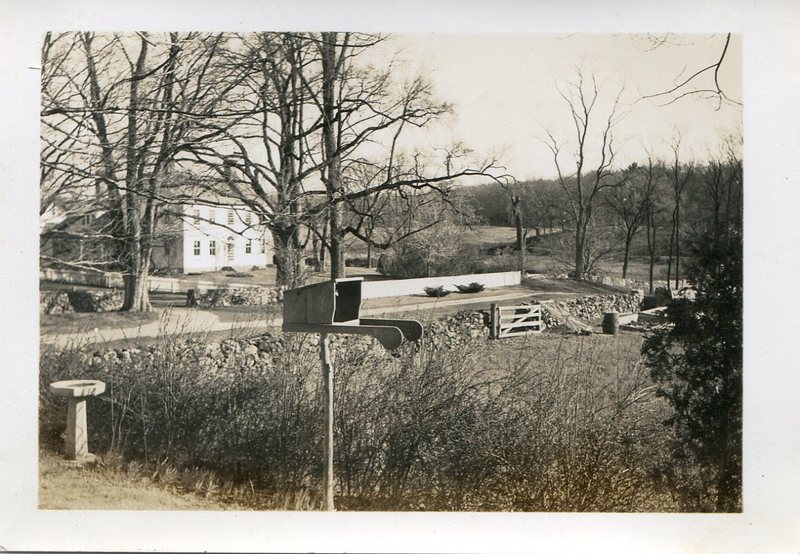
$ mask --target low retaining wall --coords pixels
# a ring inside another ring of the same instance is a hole
[[[64,269],[44,268],[40,270],[40,280],[55,282],[93,286],[108,288],[121,288],[124,286],[121,274],[82,270]]]
[[[377,298],[416,295],[425,295],[425,287],[443,286],[446,290],[456,291],[455,285],[467,285],[473,282],[481,283],[487,288],[492,288],[517,285],[521,282],[519,271],[493,273],[459,275],[451,276],[407,279],[372,281],[363,281],[362,286],[362,298]]]
[[[107,288],[124,288],[124,282],[121,274],[66,269],[40,268],[40,280],[44,281],[93,286]],[[240,290],[244,289],[263,288],[259,285],[242,283],[217,283],[212,281],[179,279],[167,277],[150,276],[148,280],[148,290],[152,292],[163,292],[182,293],[192,289],[198,290],[221,289],[225,288]]]
[[[634,279],[599,275],[588,275],[584,278],[588,281],[599,283],[610,286],[621,288],[639,289],[645,291],[649,290],[649,281],[642,281]],[[663,280],[654,280],[653,284],[654,288],[671,288],[679,290],[689,286],[688,280],[679,280],[678,287],[674,286],[674,280],[668,281]]]
[[[211,281],[179,279],[164,277],[150,277],[148,287],[151,292],[168,292],[179,293],[186,292],[191,289],[198,291],[221,290],[221,289],[238,290],[261,289],[266,287],[257,284],[235,283],[220,283]]]
[[[565,322],[559,321],[558,316],[559,312],[565,312],[586,322],[600,319],[605,312],[614,311],[621,313],[635,313],[639,312],[643,296],[637,293],[623,295],[590,296],[560,301],[550,301],[542,302],[542,319],[548,327],[557,326]],[[550,306],[556,309],[549,310]]]
[[[197,291],[194,298],[198,306],[202,308],[209,308],[225,306],[245,305],[246,306],[260,306],[272,304],[282,301],[284,288],[274,288],[255,286],[249,286],[246,288],[220,288]]]
[[[48,315],[75,312],[104,312],[120,310],[123,304],[124,295],[121,290],[111,289],[107,291],[40,291],[40,313]]]
[[[276,363],[275,353],[285,350],[286,335],[280,333],[276,334],[264,333],[253,337],[238,339],[227,339],[219,341],[200,341],[189,339],[178,339],[201,365],[209,366],[209,372],[222,371],[228,373],[231,369],[231,361],[249,357],[260,359],[270,365]],[[425,323],[423,340],[430,341],[438,348],[453,349],[475,340],[488,338],[489,330],[481,313],[461,312],[451,316]],[[79,352],[83,364],[88,367],[97,366],[116,365],[144,359],[146,365],[152,365],[151,360],[163,347],[158,344],[139,347],[97,350],[87,349]],[[380,348],[373,339],[363,336],[343,335],[333,334],[329,336],[331,348],[335,350],[341,349],[367,351]],[[302,350],[316,354],[319,349],[317,337],[313,337],[297,345]]]

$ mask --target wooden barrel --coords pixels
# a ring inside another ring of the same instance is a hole
[[[619,314],[616,312],[606,312],[603,319],[602,326],[602,330],[604,334],[617,334],[619,327]]]

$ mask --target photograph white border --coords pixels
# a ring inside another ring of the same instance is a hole
[[[0,27],[3,130],[0,134],[0,310],[0,386],[3,393],[0,423],[0,549],[56,551],[258,551],[449,552],[797,552],[800,548],[799,433],[798,357],[797,280],[800,226],[795,221],[799,206],[800,50],[798,3],[789,1],[668,2],[444,1],[369,2],[343,1],[109,1],[14,2],[4,6]],[[400,32],[606,33],[611,32],[737,32],[743,34],[745,167],[745,338],[744,513],[732,515],[652,514],[344,513],[50,511],[37,509],[38,219],[39,102],[38,59],[43,33],[48,30],[144,30],[354,30]]]

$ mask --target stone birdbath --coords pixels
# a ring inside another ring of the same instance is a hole
[[[105,390],[106,386],[104,382],[95,380],[68,380],[51,383],[49,387],[50,392],[57,396],[66,397],[68,401],[67,423],[64,435],[65,459],[79,465],[87,463],[93,463],[96,459],[95,455],[88,453],[88,435],[86,413],[86,401],[88,397],[101,395]]]

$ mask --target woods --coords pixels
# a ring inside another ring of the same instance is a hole
[[[686,275],[681,269],[690,240],[711,221],[712,229],[741,224],[742,188],[741,138],[729,137],[711,162],[702,165],[680,159],[660,160],[651,155],[640,163],[611,171],[604,178],[608,183],[594,194],[588,219],[584,210],[581,259],[585,271],[606,259],[621,261],[621,276],[627,277],[632,252],[649,267],[649,281],[670,278],[673,289]],[[546,249],[568,270],[575,272],[576,236],[577,183],[563,176],[552,180],[531,180],[517,183],[511,198],[500,185],[482,185],[459,191],[473,207],[476,220],[488,225],[515,226],[518,212],[525,214],[529,245],[537,244]],[[562,229],[549,239],[542,237],[534,243],[537,230]],[[666,265],[663,276],[655,271],[657,259]]]

